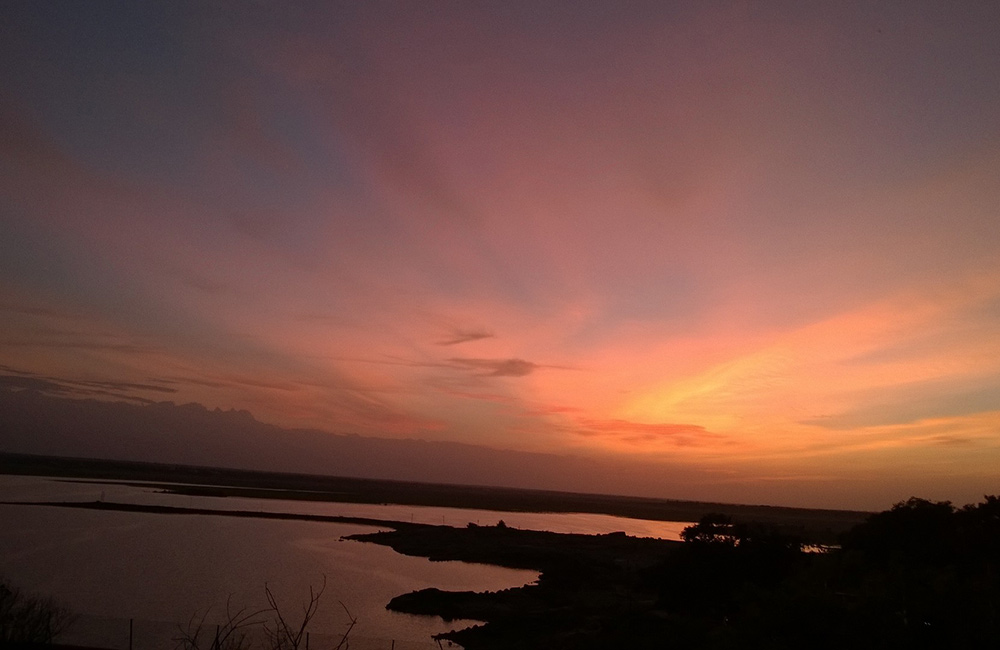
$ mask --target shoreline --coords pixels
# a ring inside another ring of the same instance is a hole
[[[624,604],[646,611],[655,605],[642,578],[684,544],[680,542],[653,538],[630,537],[622,533],[596,535],[516,529],[503,525],[458,527],[367,518],[132,504],[98,501],[66,502],[4,502],[0,505],[57,507],[119,512],[312,521],[369,526],[378,530],[345,535],[342,539],[385,546],[402,555],[425,558],[432,562],[456,561],[538,572],[536,581],[495,592],[450,592],[432,588],[395,595],[384,607],[391,611],[421,616],[438,616],[445,620],[477,620],[486,622],[438,634],[433,638],[452,641],[470,650],[515,646],[537,632],[542,643],[556,630],[578,630],[578,619],[592,622],[619,615]]]
[[[839,535],[867,518],[870,512],[673,500],[642,497],[588,494],[514,488],[403,482],[391,480],[294,474],[118,461],[32,456],[0,453],[0,474],[40,476],[56,479],[120,483],[164,490],[176,494],[192,496],[238,497],[343,503],[387,504],[472,509],[500,512],[565,513],[597,514],[651,521],[695,522],[708,513],[722,513],[739,520],[769,523],[793,530],[813,544],[834,544]]]
[[[288,513],[276,512],[223,510],[204,508],[119,503],[103,501],[40,501],[36,502],[26,501],[0,501],[0,506],[32,506],[55,507],[154,514],[208,516],[224,516],[240,518],[251,518],[281,520],[292,520],[360,525],[399,530],[404,530],[410,527],[433,526],[432,524],[425,524],[357,517],[330,515],[313,515],[301,513]]]

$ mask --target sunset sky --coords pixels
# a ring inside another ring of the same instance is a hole
[[[440,440],[663,467],[663,481],[645,492],[657,496],[876,509],[913,495],[966,503],[1000,489],[1000,2],[438,2],[421,2],[4,2],[0,19],[0,375],[57,378],[82,396],[166,400],[248,410],[265,423],[382,437]]]

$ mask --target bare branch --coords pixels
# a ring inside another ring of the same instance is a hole
[[[341,650],[347,647],[349,635],[353,628],[357,622],[357,618],[353,616],[345,604],[340,600],[340,604],[348,616],[349,622],[347,629],[343,634],[340,641],[335,648],[335,650]],[[393,642],[393,648],[394,646],[394,640]]]

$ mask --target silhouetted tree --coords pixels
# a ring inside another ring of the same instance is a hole
[[[906,501],[895,504],[890,510],[874,514],[865,522],[855,527],[844,536],[842,543],[844,550],[863,550],[874,560],[885,561],[893,557],[911,562],[938,562],[947,560],[955,556],[956,526],[955,510],[950,502],[936,502],[912,497]]]
[[[864,620],[886,638],[919,647],[1000,647],[1000,628],[997,616],[1000,585],[995,568],[1000,542],[1000,504],[996,497],[987,496],[982,504],[966,506],[958,511],[948,502],[936,502],[915,498],[895,504],[892,509],[874,515],[845,535],[834,581],[854,604],[855,621]]]
[[[709,544],[735,547],[738,541],[735,525],[731,517],[718,513],[710,513],[703,516],[698,523],[684,528],[680,537],[686,542],[698,544]]]
[[[19,644],[48,644],[68,627],[73,618],[67,609],[56,604],[53,600],[29,595],[5,580],[0,580],[0,646]]]

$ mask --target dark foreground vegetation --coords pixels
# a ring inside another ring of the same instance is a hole
[[[1000,648],[1000,498],[988,497],[982,503],[955,510],[949,503],[911,499],[874,516],[844,535],[842,548],[816,553],[802,553],[800,540],[770,525],[735,521],[725,515],[710,515],[686,531],[684,544],[631,538],[620,535],[589,536],[557,535],[501,527],[384,532],[353,536],[357,539],[389,545],[400,553],[540,570],[539,583],[494,593],[446,592],[430,589],[395,597],[388,607],[396,611],[489,621],[483,625],[440,635],[471,650],[509,648],[886,648]]]
[[[194,614],[186,625],[178,625],[173,641],[175,650],[297,650],[309,648],[309,625],[316,613],[326,585],[325,575],[319,588],[309,587],[308,598],[297,613],[291,608],[280,606],[272,590],[264,584],[267,607],[255,610],[228,602],[218,623],[207,624],[208,612]],[[0,648],[26,650],[102,650],[55,644],[59,636],[71,626],[74,618],[67,609],[50,599],[33,596],[0,578]],[[348,619],[346,630],[340,635],[325,635],[319,645],[326,650],[345,650],[349,647],[350,633],[358,621],[341,602]],[[129,648],[133,644],[130,631]]]
[[[48,644],[71,624],[72,617],[69,611],[51,599],[28,594],[6,580],[0,578],[0,648]]]

